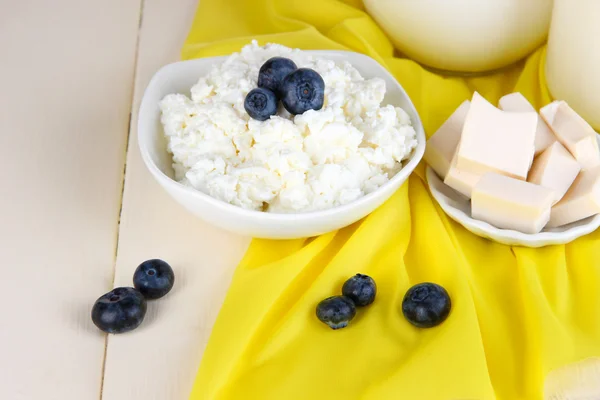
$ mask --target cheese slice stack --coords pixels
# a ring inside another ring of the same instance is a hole
[[[565,148],[559,142],[555,142],[535,158],[533,165],[529,172],[527,181],[554,190],[554,203],[558,202],[562,198],[574,181],[581,169],[579,164]]]
[[[429,140],[424,158],[449,187],[471,199],[472,217],[489,223],[501,229],[511,229],[530,234],[539,233],[544,227],[555,228],[600,213],[600,154],[595,133],[591,126],[563,101],[555,101],[542,108],[539,116],[529,101],[520,93],[514,93],[501,97],[498,109],[476,92],[471,100],[463,102],[458,108]]]
[[[475,92],[472,99],[470,108],[467,114],[460,142],[457,151],[456,167],[462,170],[481,175],[487,172],[495,172],[523,180],[527,179],[527,174],[533,160],[535,147],[534,143],[538,120],[538,115],[534,112],[524,112],[514,113],[501,111]]]
[[[443,179],[446,177],[454,154],[460,140],[465,119],[470,106],[470,100],[465,100],[431,137],[428,141],[424,155],[424,158],[429,166],[433,168],[436,173]]]
[[[554,193],[551,189],[495,173],[485,173],[472,191],[472,217],[489,223],[499,228],[515,230],[525,233],[538,233],[547,223],[551,214],[551,209],[554,199]]]
[[[503,96],[499,101],[499,108],[505,111],[512,112],[537,112],[531,104],[521,93],[517,92]],[[535,154],[538,155],[557,141],[555,136],[543,118],[538,118],[538,121],[535,136]]]
[[[470,199],[473,188],[485,172],[496,172],[525,180],[534,155],[534,143],[538,118],[536,112],[506,113],[496,108],[476,92],[473,96],[470,107],[464,115],[464,121],[459,143],[452,158],[444,183]]]
[[[540,115],[544,121],[545,121],[548,126],[552,126],[553,121],[558,107],[564,101],[556,100],[541,108],[540,111]]]
[[[471,199],[471,194],[474,187],[478,182],[481,177],[481,174],[472,172],[468,170],[458,168],[457,165],[458,151],[455,151],[447,174],[444,180],[444,183],[463,195]]]
[[[584,169],[593,168],[600,165],[600,156],[596,134],[592,127],[570,107],[564,102],[560,102],[557,107],[553,115],[548,118],[551,122],[550,127],[558,139],[571,153]]]
[[[600,166],[592,169],[582,171],[575,180],[566,194],[552,209],[552,214],[547,227],[556,227],[571,223],[591,216],[600,213]]]

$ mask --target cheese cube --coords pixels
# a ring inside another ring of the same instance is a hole
[[[600,165],[600,154],[596,137],[596,133],[590,125],[564,102],[560,102],[552,119],[551,128],[560,142],[566,147],[580,164],[583,169],[593,168]]]
[[[575,222],[593,215],[600,213],[600,166],[592,169],[581,171],[578,176],[562,199],[552,207],[551,217],[547,227],[556,227]]]
[[[451,165],[444,181],[445,184],[450,187],[467,197],[471,199],[471,194],[474,187],[477,183],[481,177],[481,175],[476,174],[466,171],[460,169],[456,167],[457,155],[456,151],[452,160]]]
[[[476,92],[472,98],[471,105],[466,118],[460,143],[458,149],[457,167],[462,170],[481,175],[487,172],[494,172],[520,179],[525,180],[534,156],[534,145],[538,116],[536,112],[525,112],[515,113],[500,111]]]
[[[540,110],[540,114],[543,120],[545,121],[548,126],[551,126],[553,122],[554,118],[554,116],[559,105],[565,101],[556,100],[541,108]]]
[[[427,164],[434,169],[437,174],[443,179],[446,177],[454,154],[460,139],[466,115],[470,105],[470,101],[466,99],[431,137],[428,141],[424,155]]]
[[[555,143],[535,158],[531,169],[530,169],[527,181],[554,190],[555,194],[554,204],[562,198],[576,178],[580,170],[580,165],[564,147],[558,142]]]
[[[503,96],[499,101],[499,108],[504,111],[511,112],[536,112],[535,108],[529,102],[520,92],[516,92]],[[546,123],[543,118],[538,118],[534,144],[535,146],[535,155],[539,154],[558,140]]]
[[[530,183],[495,173],[485,173],[473,189],[471,201],[473,218],[487,222],[501,229],[509,229],[532,234],[540,232],[549,220],[552,203],[554,199],[554,192],[549,189]]]

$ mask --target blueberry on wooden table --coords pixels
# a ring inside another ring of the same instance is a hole
[[[323,79],[316,71],[306,68],[300,68],[289,74],[283,79],[280,89],[280,94],[282,103],[286,110],[292,114],[298,115],[310,110],[319,110],[323,107],[324,101],[324,94],[325,84]]]
[[[166,295],[173,287],[175,279],[174,273],[170,265],[165,261],[158,259],[152,259],[144,262],[138,266],[134,273],[133,279],[134,287],[139,290],[142,295],[148,299],[157,299]]]
[[[451,300],[446,290],[442,287],[434,283],[420,283],[410,288],[405,295],[402,304],[402,310],[405,317],[410,323],[419,328],[428,328],[436,326],[444,322],[450,313],[451,305]]]
[[[258,87],[250,91],[245,98],[244,107],[249,116],[255,120],[264,121],[277,113],[278,101],[274,92],[268,89]]]
[[[274,94],[280,94],[280,86],[283,79],[290,73],[296,70],[297,68],[296,64],[290,59],[282,57],[273,57],[266,61],[260,68],[258,78],[258,87],[259,87],[271,90]]]
[[[369,276],[362,274],[357,274],[345,282],[342,289],[342,294],[352,300],[358,308],[371,304],[375,300],[376,292],[376,285],[374,280]]]
[[[316,314],[319,320],[326,324],[331,328],[335,330],[346,327],[356,314],[356,308],[354,302],[346,296],[332,296],[322,301],[317,305]]]
[[[147,308],[146,300],[142,294],[136,289],[129,287],[118,287],[100,297],[95,303],[92,309],[91,315],[93,323],[102,331],[115,334],[128,332],[138,327],[142,322],[145,316]]]

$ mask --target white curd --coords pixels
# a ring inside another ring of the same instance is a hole
[[[416,134],[409,117],[401,108],[381,105],[385,92],[385,82],[380,78],[365,79],[350,64],[315,58],[301,51],[274,44],[261,47],[254,42],[228,58],[223,64],[217,65],[191,89],[191,98],[181,94],[169,94],[160,103],[163,125],[177,180],[218,199],[248,209],[284,213],[320,210],[349,203],[375,190],[386,182],[397,172],[416,146]],[[264,62],[275,55],[290,58],[300,67],[313,68],[325,81],[325,103],[320,111],[311,110],[293,117],[281,107],[278,114],[265,121],[252,120],[243,108],[246,93],[256,87],[259,69]]]

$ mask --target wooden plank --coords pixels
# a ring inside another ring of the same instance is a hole
[[[109,336],[102,398],[106,400],[166,400],[187,399],[205,346],[231,277],[234,268],[246,249],[249,239],[224,232],[210,226],[188,213],[164,192],[147,171],[139,155],[135,121],[131,130],[127,164],[123,207],[120,230],[115,285],[132,285],[132,274],[139,263],[148,258],[162,258],[172,265],[177,276],[174,290],[164,298],[150,303],[146,319],[139,329],[128,334]],[[143,91],[153,74],[162,66],[178,59],[181,46],[186,36],[194,14],[197,0],[145,0],[135,87],[133,121],[137,120],[137,112]]]
[[[55,399],[97,400],[100,394],[105,336],[93,326],[89,315],[93,301],[112,286],[118,218],[120,208],[125,151],[131,101],[136,46],[140,12],[140,0],[19,0],[0,0],[0,148],[0,183],[0,232],[2,261],[0,265],[0,399],[12,400]]]

